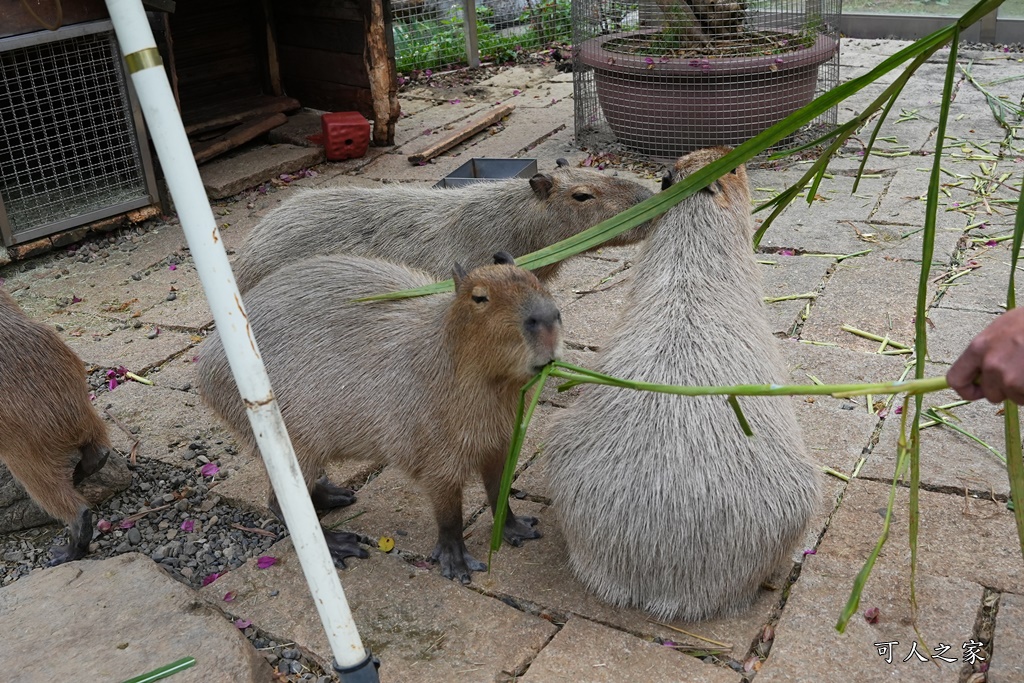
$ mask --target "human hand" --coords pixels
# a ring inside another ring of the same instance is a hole
[[[951,387],[965,400],[974,400],[984,398],[993,403],[1010,400],[1018,404],[1024,404],[1024,308],[1016,308],[1002,314],[977,335],[948,371],[946,378]]]

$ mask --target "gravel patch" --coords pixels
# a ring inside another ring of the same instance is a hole
[[[263,555],[271,545],[286,535],[286,527],[275,517],[263,517],[223,504],[216,492],[217,476],[205,477],[198,471],[181,470],[155,460],[140,458],[134,468],[132,485],[93,511],[97,522],[88,558],[101,559],[129,552],[141,552],[158,562],[176,578],[195,588],[202,586],[203,581],[238,567],[250,558]],[[66,529],[57,524],[0,536],[0,586],[6,585],[45,565],[49,558],[49,549],[52,544],[66,541]]]

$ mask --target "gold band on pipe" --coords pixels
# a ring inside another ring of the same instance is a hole
[[[151,47],[126,55],[125,60],[130,74],[133,74],[148,68],[162,66],[162,60],[156,47]]]

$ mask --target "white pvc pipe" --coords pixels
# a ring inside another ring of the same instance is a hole
[[[106,0],[107,6],[171,194],[238,387],[296,551],[337,664],[343,669],[357,666],[368,658],[353,620],[265,370],[246,318],[245,311],[165,72],[156,52],[155,41],[140,0]]]

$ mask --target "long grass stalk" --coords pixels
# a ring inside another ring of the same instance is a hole
[[[1011,401],[1004,401],[1004,425],[1006,461],[1015,520],[1022,554],[1024,554],[1024,453],[1022,449],[1018,406]],[[1018,259],[1024,236],[1024,182],[1022,182],[1017,208],[1012,250],[1010,274],[1007,292],[1007,310],[1015,308],[1015,283]]]
[[[521,389],[517,407],[516,421],[508,457],[507,457],[500,484],[499,494],[495,508],[491,542],[488,554],[488,567],[490,568],[492,554],[500,549],[503,538],[503,532],[508,510],[508,499],[518,460],[528,426],[548,376],[553,369],[551,365],[547,365]],[[526,397],[532,389],[535,390],[527,406]]]
[[[883,546],[888,539],[898,482],[906,466],[909,450],[906,440],[906,424],[910,397],[906,396],[904,403],[901,418],[900,436],[898,442],[898,448],[897,461],[884,518],[882,533],[858,574],[855,578],[851,593],[835,627],[840,633],[844,632],[849,620],[858,610],[863,589]]]

